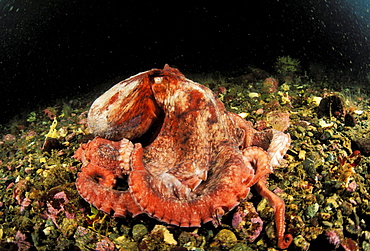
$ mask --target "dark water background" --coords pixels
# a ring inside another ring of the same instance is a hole
[[[154,68],[161,68],[166,62],[184,72],[242,71],[248,66],[259,67],[268,71],[272,69],[277,57],[287,55],[300,60],[304,69],[311,64],[320,64],[328,70],[339,71],[356,76],[363,76],[369,73],[370,55],[370,0],[311,0],[305,1],[285,0],[233,1],[212,2],[200,1],[195,5],[187,1],[165,2],[153,1],[147,3],[140,1],[68,1],[64,0],[46,1],[18,0],[0,0],[0,122],[4,122],[13,116],[41,104],[46,104],[54,99],[84,92],[103,82],[121,76],[126,76]]]

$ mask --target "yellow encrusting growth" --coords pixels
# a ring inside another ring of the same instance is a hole
[[[58,123],[56,118],[55,117],[50,127],[49,132],[44,136],[47,138],[58,138],[58,133],[56,129],[56,127]]]

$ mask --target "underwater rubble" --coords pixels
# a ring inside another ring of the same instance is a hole
[[[43,107],[24,116],[18,116],[6,125],[0,125],[0,250],[174,250],[277,250],[273,209],[253,188],[247,199],[216,223],[208,223],[199,228],[180,228],[161,223],[145,215],[140,215],[134,218],[114,218],[97,210],[82,199],[76,190],[75,181],[81,164],[72,157],[80,144],[91,139],[86,123],[87,111],[94,100],[91,94],[68,100],[59,100],[47,107]],[[276,73],[271,75],[260,69],[249,68],[246,73],[228,77],[216,74],[187,77],[212,89],[225,104],[226,108],[253,123],[258,130],[272,128],[291,134],[292,142],[282,164],[268,177],[268,187],[286,202],[286,232],[292,234],[294,238],[289,250],[315,250],[319,249],[338,250],[370,250],[370,166],[370,117],[369,97],[365,89],[346,83],[331,84],[328,79],[317,81],[312,78],[300,73],[299,61],[288,58],[279,58],[276,67]]]

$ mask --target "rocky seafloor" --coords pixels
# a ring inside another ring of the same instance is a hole
[[[86,123],[87,112],[91,104],[104,90],[100,89],[82,97],[57,100],[48,107],[37,108],[25,115],[19,115],[7,124],[0,127],[0,250],[236,250],[277,250],[275,234],[274,213],[272,207],[252,189],[247,199],[217,222],[210,222],[199,228],[181,228],[167,225],[145,215],[140,215],[135,218],[114,218],[97,210],[82,199],[76,190],[75,183],[81,164],[72,157],[80,144],[90,139]],[[228,110],[239,114],[252,122],[257,129],[273,128],[290,134],[292,139],[291,146],[280,166],[269,177],[269,188],[281,197],[286,203],[286,231],[293,235],[294,239],[288,250],[370,250],[370,166],[370,150],[369,97],[366,84],[342,78],[331,78],[323,74],[307,76],[297,70],[278,65],[274,75],[259,69],[249,68],[245,73],[227,77],[219,74],[185,76],[211,88],[225,104]]]

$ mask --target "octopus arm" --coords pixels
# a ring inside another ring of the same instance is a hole
[[[232,124],[231,127],[240,128],[243,132],[242,140],[241,145],[240,143],[242,149],[248,148],[252,145],[254,145],[253,143],[254,139],[253,135],[258,132],[257,130],[253,128],[253,124],[249,121],[244,120],[243,118],[236,114],[231,112],[226,112],[229,117]]]
[[[277,231],[278,241],[278,247],[282,249],[286,249],[292,241],[292,236],[289,234],[285,234],[285,204],[283,200],[278,196],[268,189],[266,185],[267,181],[268,174],[273,171],[270,162],[269,154],[261,148],[253,146],[255,147],[250,147],[244,150],[243,154],[246,165],[251,164],[255,170],[255,174],[247,186],[251,186],[255,185],[256,189],[261,196],[267,199],[274,209],[275,215],[275,222]]]
[[[259,180],[256,185],[256,189],[261,196],[267,199],[269,203],[273,206],[275,214],[275,219],[276,229],[278,241],[278,246],[280,249],[284,249],[288,248],[291,243],[293,238],[291,234],[285,234],[285,204],[283,200],[267,188],[266,183],[267,176],[265,176],[265,177]]]
[[[133,143],[126,139],[122,139],[121,141],[111,141],[100,137],[96,137],[91,141],[86,144],[82,144],[80,148],[75,152],[74,157],[75,158],[82,162],[84,167],[90,164],[96,165],[105,169],[114,171],[115,175],[120,178],[129,172],[129,163],[130,155],[133,149]],[[87,171],[90,169],[86,168],[82,168]]]
[[[209,179],[208,185],[202,185],[197,188],[195,192],[198,195],[194,198],[182,199],[172,197],[167,197],[162,194],[159,194],[157,190],[152,187],[152,181],[153,177],[146,169],[142,160],[143,151],[140,144],[136,144],[132,157],[132,170],[129,177],[129,190],[136,203],[140,206],[141,210],[151,216],[167,223],[184,227],[199,227],[201,224],[212,220],[223,214],[238,205],[240,200],[245,198],[249,192],[249,188],[243,184],[243,180],[247,180],[247,174],[243,168],[241,168],[243,160],[241,156],[237,156],[223,154],[226,161],[220,160],[223,169],[219,168],[215,171],[213,179]]]
[[[249,147],[243,150],[243,158],[245,165],[249,170],[253,170],[254,174],[253,175],[249,175],[250,179],[248,179],[245,183],[246,186],[250,187],[254,185],[262,178],[271,173],[272,173],[273,169],[271,168],[270,159],[268,153],[266,152],[262,149],[258,147],[252,146],[254,147]]]
[[[129,213],[136,215],[142,212],[135,203],[128,191],[119,191],[115,189],[117,178],[124,178],[128,171],[129,167],[129,157],[133,148],[133,144],[129,140],[125,139],[115,142],[97,137],[85,145],[84,143],[75,154],[75,157],[83,162],[83,166],[76,181],[76,187],[81,196],[88,202],[103,211],[109,214],[114,212],[114,216],[125,216]]]
[[[191,199],[194,195],[189,187],[185,185],[173,175],[168,173],[161,173],[160,175],[154,176],[151,177],[150,185],[152,189],[156,191],[163,196],[168,197],[178,198],[183,200],[184,199]]]
[[[141,213],[140,209],[135,203],[128,191],[122,191],[114,190],[113,186],[115,183],[115,176],[113,172],[104,168],[94,165],[90,164],[85,167],[82,170],[78,175],[76,182],[76,186],[78,191],[83,198],[89,203],[93,205],[98,208],[104,212],[109,214],[113,212],[115,217],[122,217],[126,216],[129,212],[135,216],[136,215]]]
[[[260,147],[269,153],[271,166],[274,167],[279,165],[279,161],[281,160],[288,149],[290,145],[291,141],[290,135],[274,129],[270,129],[263,131],[258,131],[253,128],[251,122],[245,120],[238,115],[230,112],[228,114],[232,120],[236,127],[241,129],[244,131],[243,148],[247,148],[250,146],[256,146]]]
[[[264,130],[266,131],[256,132],[253,136],[253,145],[258,146],[262,148],[268,152],[270,157],[270,162],[273,167],[279,166],[279,162],[283,157],[288,149],[290,145],[291,141],[290,135],[274,129]]]

